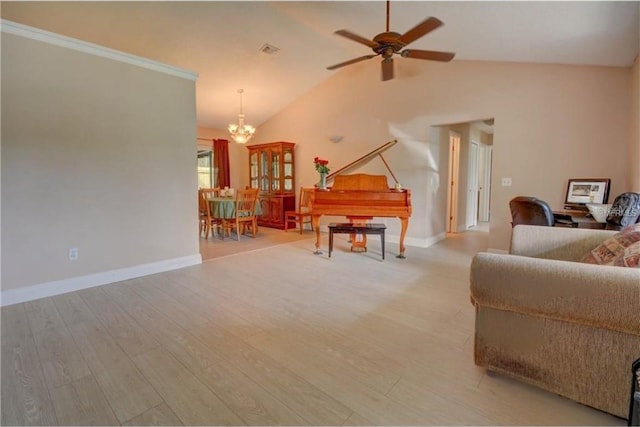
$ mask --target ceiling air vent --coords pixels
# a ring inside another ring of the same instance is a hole
[[[280,49],[274,46],[267,43],[265,43],[259,50],[263,53],[270,55],[272,55],[278,52]]]

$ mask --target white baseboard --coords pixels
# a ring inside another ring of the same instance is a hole
[[[49,282],[16,289],[4,290],[0,293],[0,306],[6,306],[47,297],[117,282],[130,279],[196,265],[202,263],[202,258],[200,254],[171,259],[114,270],[83,276]]]
[[[405,245],[415,247],[426,248],[431,246],[446,238],[446,233],[443,232],[437,235],[425,238],[421,238],[405,237]],[[388,235],[386,238],[387,242],[394,243],[399,243],[400,235]]]

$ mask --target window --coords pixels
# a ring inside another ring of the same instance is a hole
[[[213,165],[213,155],[212,151],[208,150],[199,150],[198,153],[198,162],[197,166],[198,178],[198,188],[212,188],[217,186],[217,174]]]

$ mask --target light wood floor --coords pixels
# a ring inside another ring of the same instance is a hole
[[[202,233],[199,242],[200,253],[204,262],[205,261],[212,259],[265,248],[311,238],[314,234],[307,224],[306,227],[301,235],[298,229],[283,232],[282,230],[261,226],[255,238],[249,234],[241,236],[239,241],[234,233],[231,237],[227,236],[222,240],[219,234],[211,235],[205,239]]]
[[[502,376],[487,376],[484,370],[474,366],[472,358],[474,311],[469,299],[468,270],[471,255],[486,248],[488,233],[464,232],[426,249],[408,247],[406,260],[396,259],[397,245],[388,244],[386,261],[381,261],[378,239],[370,237],[368,253],[350,253],[342,235],[337,236],[332,258],[313,255],[313,238],[211,260],[198,266],[2,308],[2,425],[510,425],[625,425],[622,420]]]

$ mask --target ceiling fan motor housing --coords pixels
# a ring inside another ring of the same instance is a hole
[[[378,43],[378,46],[371,48],[374,52],[381,55],[385,58],[391,57],[394,53],[398,53],[405,45],[398,40],[401,34],[394,32],[385,32],[375,36],[372,40]]]

